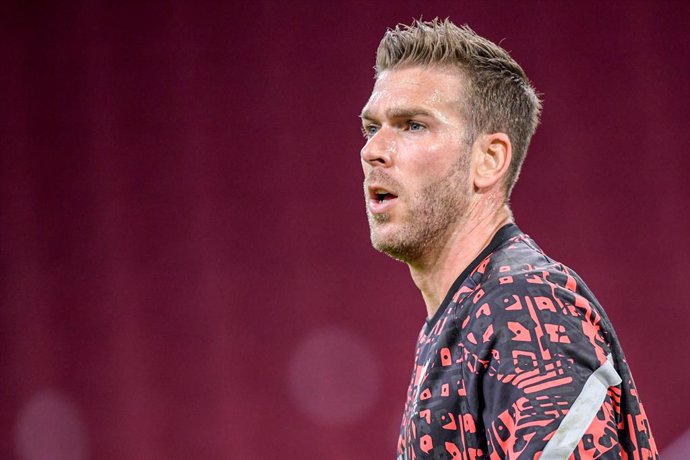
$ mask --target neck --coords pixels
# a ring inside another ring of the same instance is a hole
[[[512,221],[512,214],[507,205],[503,205],[490,211],[476,213],[471,212],[492,207],[482,207],[480,202],[470,210],[467,217],[457,222],[455,226],[449,230],[443,243],[435,247],[433,252],[426,254],[419,260],[408,263],[411,275],[416,285],[421,292],[425,302],[429,319],[435,314],[450,288],[459,275],[481,252],[490,243],[492,238],[501,227]]]

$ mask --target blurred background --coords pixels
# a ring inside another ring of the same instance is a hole
[[[361,188],[359,111],[371,92],[375,49],[387,27],[416,18],[450,17],[507,48],[543,95],[545,112],[511,203],[517,221],[549,254],[576,269],[596,294],[616,326],[664,459],[685,459],[690,449],[690,400],[684,391],[689,382],[690,176],[688,87],[690,3],[678,2],[541,2],[467,1],[325,2],[315,0],[288,2],[65,2],[13,1],[0,5],[0,458],[21,460],[150,459],[393,459],[400,415],[413,360],[414,344],[426,310],[405,266],[370,249]]]

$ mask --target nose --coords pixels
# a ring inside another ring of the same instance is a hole
[[[370,138],[361,150],[361,157],[363,164],[365,163],[371,166],[388,167],[392,164],[392,156],[396,150],[395,142],[389,135],[387,128],[382,127]]]

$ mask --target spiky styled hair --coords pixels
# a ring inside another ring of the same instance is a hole
[[[468,124],[467,140],[470,146],[480,134],[503,132],[509,136],[512,146],[512,159],[505,178],[507,200],[517,180],[531,138],[537,127],[541,110],[541,102],[523,70],[503,48],[477,34],[466,25],[458,27],[448,19],[442,20],[436,19],[429,21],[415,20],[411,26],[400,24],[386,32],[377,50],[375,71],[377,77],[383,71],[411,66],[456,66],[465,78],[462,112]]]

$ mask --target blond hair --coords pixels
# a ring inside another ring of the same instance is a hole
[[[466,78],[464,105],[461,109],[468,123],[467,141],[470,146],[480,134],[503,132],[509,136],[512,146],[512,159],[505,178],[506,200],[510,196],[525,157],[530,140],[539,122],[541,103],[523,70],[503,48],[477,34],[466,25],[458,27],[448,19],[442,21],[437,18],[427,23],[417,19],[409,26],[401,24],[387,31],[380,43],[377,51],[375,68],[377,77],[382,71],[411,66],[456,66]]]

